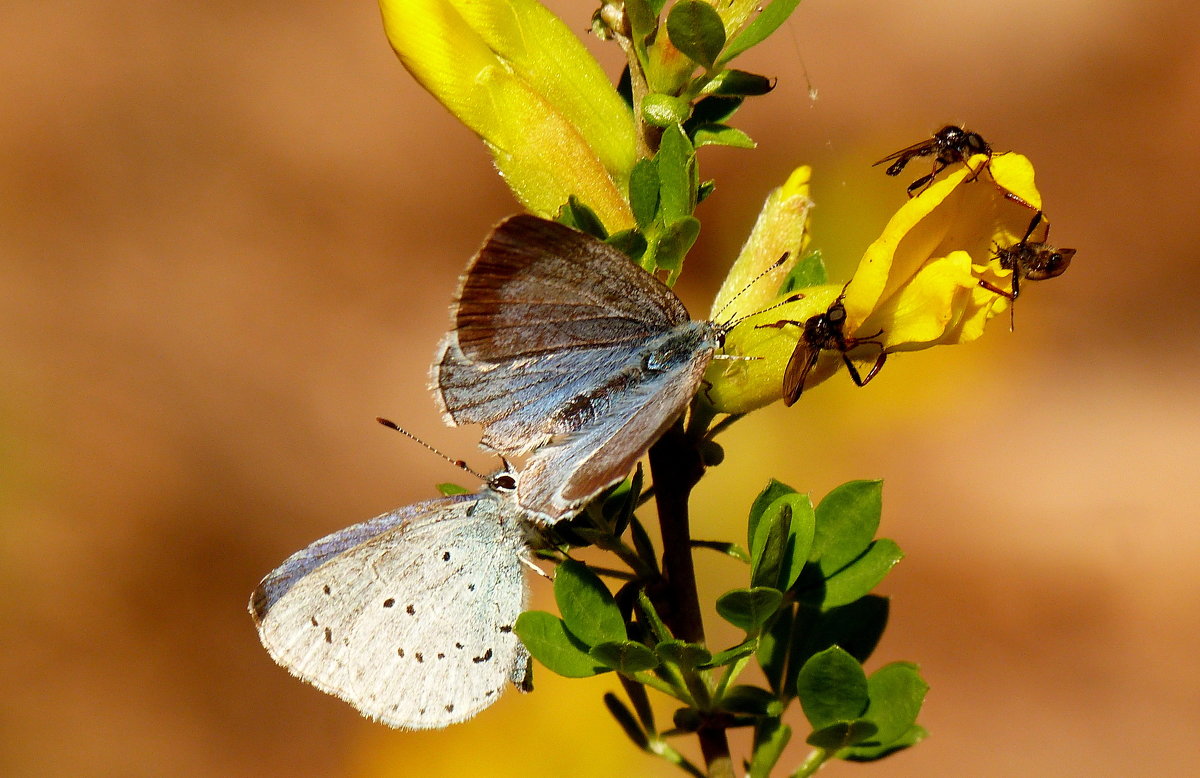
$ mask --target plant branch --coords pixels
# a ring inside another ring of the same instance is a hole
[[[664,620],[675,636],[689,642],[704,644],[704,631],[697,590],[689,521],[689,496],[704,472],[703,460],[695,439],[687,435],[681,418],[650,448],[649,456],[663,545],[663,576],[667,583],[668,608],[662,608]],[[696,732],[710,776],[733,776],[727,732],[723,726],[703,726]]]

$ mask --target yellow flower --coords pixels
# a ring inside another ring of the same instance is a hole
[[[609,81],[602,68],[563,23],[535,0],[380,0],[385,30],[402,63],[429,92],[485,141],[508,185],[530,212],[552,217],[572,193],[593,209],[611,232],[634,226],[628,203],[628,176],[636,159],[635,130],[631,113]]]
[[[981,278],[1003,289],[1009,285],[1010,271],[1001,270],[993,255],[996,246],[1011,246],[1021,239],[1041,202],[1029,159],[1014,152],[987,157],[978,155],[904,204],[865,253],[845,293],[846,333],[863,336],[883,330],[881,338],[889,352],[921,349],[940,344],[963,343],[980,337],[987,320],[1008,308],[1009,300],[980,286]],[[983,164],[988,168],[975,175]]]
[[[888,353],[917,350],[935,345],[967,342],[979,338],[988,319],[1008,309],[1009,300],[979,285],[982,279],[1003,290],[1010,285],[1010,271],[1001,269],[994,255],[996,246],[1008,247],[1021,240],[1041,202],[1029,161],[1017,153],[994,155],[991,159],[979,154],[902,205],[877,240],[869,246],[851,281],[845,285],[826,285],[799,290],[805,297],[756,315],[736,327],[727,337],[725,353],[755,359],[714,361],[706,378],[711,385],[704,395],[718,412],[743,413],[780,399],[784,372],[803,330],[801,325],[762,327],[781,321],[803,322],[826,311],[840,295],[846,312],[843,336],[879,341]],[[765,249],[749,260],[750,247],[762,245],[777,249],[793,235],[795,220],[768,228],[762,217],[716,299],[720,307],[757,272],[771,264]],[[771,275],[764,291],[747,293],[728,307],[750,312],[787,298],[778,294],[779,282]],[[842,355],[829,351],[810,373],[804,385],[810,388],[841,369]],[[879,355],[879,345],[862,345],[851,354],[857,360],[873,361]],[[780,241],[772,243],[772,231],[780,232]],[[778,190],[768,198],[767,214]]]

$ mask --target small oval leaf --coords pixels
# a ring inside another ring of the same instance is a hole
[[[527,611],[520,615],[514,625],[514,631],[533,657],[553,672],[568,678],[590,677],[608,670],[589,656],[585,646],[567,632],[562,621],[552,614],[541,611]]]
[[[660,663],[654,652],[642,644],[626,640],[602,643],[591,647],[588,652],[591,657],[606,667],[625,674],[632,674],[657,667]]]
[[[677,640],[661,641],[654,649],[655,653],[664,661],[689,670],[710,663],[713,657],[711,653],[703,645]]]
[[[765,587],[757,587],[749,589],[739,589],[728,592],[718,599],[716,605],[717,612],[726,620],[749,633],[757,633],[778,610],[783,600],[782,593],[776,589]]]
[[[882,503],[882,481],[859,480],[845,483],[829,492],[816,508],[816,532],[809,559],[819,563],[822,573],[828,577],[859,556],[875,536],[879,525]]]
[[[839,647],[834,646],[811,657],[802,667],[797,678],[797,692],[803,711],[815,730],[820,730],[838,723],[850,722],[862,716],[869,704],[868,681],[860,663],[853,657]]]
[[[624,640],[627,636],[623,619],[612,595],[602,581],[582,563],[568,559],[559,565],[555,574],[554,589],[555,599],[567,630],[586,645],[594,645],[605,642]]]
[[[718,13],[709,4],[695,0],[680,0],[672,8],[668,15],[666,27],[671,43],[689,58],[707,68],[711,68],[725,45],[726,35],[723,23]]]
[[[876,732],[876,726],[869,721],[861,720],[838,722],[827,727],[812,732],[806,740],[808,744],[833,752],[852,746],[870,739]]]
[[[827,609],[849,604],[868,594],[905,555],[894,541],[884,538],[875,541],[868,546],[866,552],[858,559],[828,579],[826,583],[821,607]]]

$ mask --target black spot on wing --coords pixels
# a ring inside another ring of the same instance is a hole
[[[383,607],[388,608],[392,608],[395,604],[395,598],[389,598],[383,601]]]
[[[480,656],[473,657],[472,661],[477,664],[489,661],[492,657],[494,651],[489,647],[484,654]]]

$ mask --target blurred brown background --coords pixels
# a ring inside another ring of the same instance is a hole
[[[541,671],[537,694],[509,697],[471,723],[439,733],[392,733],[291,678],[260,649],[244,605],[255,582],[293,550],[330,531],[432,493],[432,483],[458,478],[442,463],[374,424],[386,414],[449,450],[471,456],[475,432],[444,430],[424,383],[458,272],[493,223],[516,209],[480,144],[412,82],[387,47],[374,1],[210,2],[8,0],[0,6],[0,539],[1,624],[0,773],[8,776],[409,775],[675,775],[625,744],[598,701],[613,679],[566,683]],[[1080,252],[1066,276],[1025,289],[1013,334],[998,320],[981,343],[899,357],[864,391],[840,376],[788,411],[778,405],[737,425],[726,438],[728,459],[701,488],[697,534],[739,536],[747,503],[770,473],[818,496],[848,478],[886,477],[884,528],[909,554],[883,586],[893,597],[893,622],[873,662],[917,660],[932,686],[921,721],[933,732],[927,743],[875,766],[831,765],[829,775],[1186,775],[1200,757],[1200,671],[1193,658],[1200,612],[1197,356],[1197,212],[1200,28],[1193,3],[806,0],[788,26],[741,64],[780,77],[777,91],[739,114],[759,151],[704,150],[701,165],[719,188],[699,212],[706,228],[680,292],[701,315],[764,197],[798,163],[815,165],[815,240],[843,278],[901,200],[908,179],[889,180],[869,163],[951,121],[1034,159],[1057,241]],[[707,596],[740,583],[736,566],[710,562]],[[593,3],[554,3],[582,33]]]

